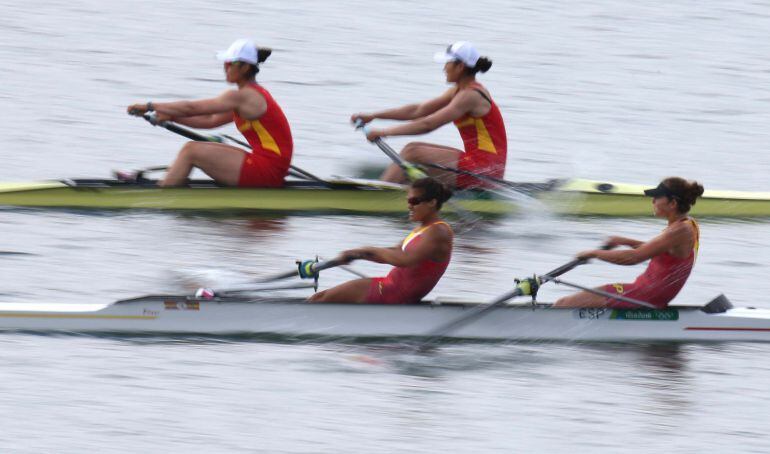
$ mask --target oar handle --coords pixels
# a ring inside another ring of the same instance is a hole
[[[414,181],[426,177],[427,175],[415,165],[407,162],[391,147],[381,138],[377,137],[373,142],[397,165],[406,173],[410,181]],[[369,134],[369,128],[361,119],[357,119],[354,123],[355,129],[361,129],[365,136]]]
[[[545,274],[539,276],[540,282],[541,284],[550,281],[575,268],[576,267],[587,263],[589,259],[581,258],[576,258],[570,262],[559,267]],[[601,250],[609,250],[613,248],[609,244],[605,244],[600,247]]]
[[[321,262],[317,260],[311,260],[299,261],[297,262],[298,268],[298,274],[300,278],[305,279],[311,279],[309,278],[317,279],[319,272],[328,269],[349,263],[349,260],[345,260],[337,258]]]
[[[158,122],[156,112],[149,112],[142,115],[144,119],[154,126],[160,126],[174,133],[195,141],[208,142],[223,143],[225,139],[242,146],[250,150],[252,145],[229,135],[205,135],[181,126],[175,123],[168,121]],[[302,169],[290,164],[290,168],[301,174],[305,178],[311,179],[327,186],[332,186],[328,182]]]
[[[160,126],[170,131],[192,140],[197,141],[222,143],[224,138],[214,135],[204,135],[191,130],[169,121],[158,121],[155,113],[146,113],[141,116],[147,121],[154,126]]]

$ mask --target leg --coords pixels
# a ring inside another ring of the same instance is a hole
[[[336,302],[343,303],[366,303],[366,300],[372,280],[371,278],[364,278],[350,281],[312,295],[308,300],[309,302],[316,303]]]
[[[162,187],[182,186],[195,166],[221,184],[229,186],[237,186],[240,175],[241,166],[245,157],[246,152],[238,148],[219,143],[199,142],[188,142],[180,151],[176,159],[168,171],[165,178],[158,184]]]
[[[413,142],[406,145],[402,150],[400,154],[406,161],[417,163],[433,163],[456,169],[459,159],[463,152],[455,148],[427,143],[421,142]],[[401,183],[405,182],[406,178],[402,170],[397,165],[391,164],[380,177],[380,180]],[[429,175],[438,179],[451,187],[455,187],[456,173],[433,169],[427,169]]]
[[[598,307],[607,307],[608,302],[606,297],[585,291],[580,292],[566,297],[561,298],[555,303],[553,307],[566,307],[570,308],[575,307],[583,308]],[[602,286],[598,290],[605,290]]]

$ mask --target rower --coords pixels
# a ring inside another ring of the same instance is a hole
[[[446,270],[451,258],[453,239],[453,232],[450,226],[438,216],[443,203],[451,197],[451,191],[440,182],[432,178],[422,178],[413,182],[407,193],[407,201],[410,219],[420,224],[399,244],[391,248],[373,247],[364,247],[345,251],[335,259],[347,263],[356,259],[362,259],[394,266],[386,277],[367,278],[357,279],[317,293],[310,298],[310,302],[372,303],[391,304],[404,304],[417,303],[433,289]]]
[[[418,104],[413,104],[374,113],[357,113],[351,116],[351,121],[368,123],[375,119],[384,119],[409,121],[403,124],[383,129],[372,129],[366,134],[369,140],[390,136],[417,135],[428,133],[450,122],[454,122],[463,141],[465,151],[450,147],[422,142],[411,142],[404,147],[400,154],[405,160],[415,163],[433,163],[459,170],[480,174],[500,179],[504,177],[507,152],[507,138],[504,123],[499,109],[492,99],[489,91],[476,81],[476,73],[490,70],[492,63],[487,57],[482,57],[471,43],[460,41],[449,46],[446,50],[435,55],[436,61],[444,63],[446,81],[454,85],[437,98]],[[462,188],[485,187],[489,184],[467,174],[430,169],[429,173],[452,187]],[[401,183],[405,181],[405,175],[397,165],[390,165],[379,178],[385,181]]]
[[[241,39],[236,41],[226,50],[218,53],[218,58],[223,61],[226,81],[237,85],[237,89],[227,90],[218,97],[205,100],[134,104],[128,107],[128,114],[139,116],[152,111],[156,112],[158,122],[170,121],[197,128],[215,128],[233,121],[253,149],[249,152],[233,146],[210,142],[189,142],[180,151],[176,159],[159,185],[163,187],[184,185],[193,167],[197,167],[221,185],[244,187],[281,187],[289,170],[293,148],[293,141],[288,121],[278,104],[264,87],[256,82],[255,78],[261,64],[271,55],[271,49],[256,47],[251,40]]]
[[[695,220],[688,215],[691,207],[703,193],[703,185],[677,177],[670,177],[663,180],[656,188],[645,190],[645,195],[652,197],[653,211],[655,216],[667,219],[668,225],[659,235],[646,242],[618,236],[610,237],[606,244],[609,249],[620,246],[627,246],[631,249],[613,250],[591,250],[579,253],[577,258],[588,259],[594,258],[620,265],[635,265],[651,258],[648,268],[632,283],[616,283],[598,287],[605,292],[649,303],[659,308],[665,308],[683,287],[690,274],[697,255],[699,244],[699,229]],[[559,299],[554,306],[559,307],[591,307],[638,308],[637,305],[588,292],[584,291]]]

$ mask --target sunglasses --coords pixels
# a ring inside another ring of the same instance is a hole
[[[228,69],[232,66],[234,65],[237,66],[241,64],[243,62],[237,61],[233,61],[231,62],[225,62],[224,65],[226,69]]]
[[[407,204],[410,205],[417,205],[421,203],[425,202],[429,200],[421,197],[409,197],[407,200]]]

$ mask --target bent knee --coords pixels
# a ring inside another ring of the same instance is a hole
[[[326,291],[322,291],[316,293],[309,297],[307,301],[311,303],[319,302],[323,302],[325,295]]]
[[[186,143],[179,152],[179,156],[189,159],[196,159],[200,156],[204,149],[205,145],[199,142],[192,141]]]
[[[409,160],[418,160],[423,153],[425,149],[427,144],[422,142],[410,142],[403,148],[400,154],[404,159]]]

